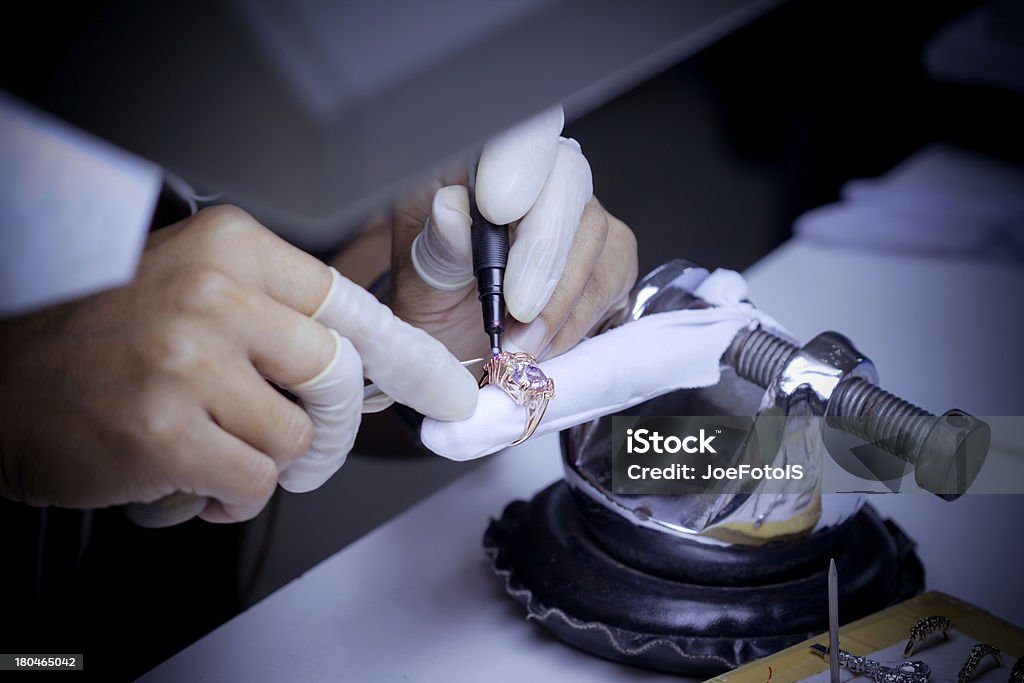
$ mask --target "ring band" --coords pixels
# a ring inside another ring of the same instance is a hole
[[[945,641],[949,639],[948,630],[954,627],[949,619],[940,615],[935,615],[920,619],[911,629],[906,647],[903,654],[906,657],[910,656],[915,648],[919,644],[935,633],[941,632]]]
[[[986,643],[978,643],[973,646],[967,659],[958,674],[958,683],[966,683],[972,680],[980,663],[986,655],[991,655],[999,668],[1003,665],[1000,655],[1001,651],[993,645]]]
[[[1008,683],[1024,683],[1024,657],[1020,657],[1016,661],[1010,675]]]
[[[518,445],[527,440],[533,434],[543,417],[550,399],[555,397],[553,379],[547,377],[537,365],[536,359],[529,354],[522,352],[501,352],[492,357],[483,367],[483,374],[479,382],[481,388],[489,384],[493,384],[503,390],[517,405],[524,406],[527,411],[524,432],[510,446]]]

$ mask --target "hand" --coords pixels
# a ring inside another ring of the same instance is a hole
[[[278,481],[291,490],[308,490],[322,484],[343,462],[359,426],[364,373],[387,390],[391,396],[440,419],[461,419],[472,413],[476,398],[475,381],[437,341],[400,321],[362,289],[340,277],[321,262],[277,238],[240,209],[219,206],[150,235],[135,279],[130,285],[0,323],[0,386],[0,495],[31,504],[87,508],[126,503],[148,503],[184,492],[188,503],[173,510],[177,522],[196,514],[215,523],[255,517],[271,496]],[[281,396],[264,378],[288,387],[303,400],[306,410]]]
[[[508,310],[506,345],[508,349],[528,351],[539,358],[558,355],[570,348],[623,304],[637,276],[636,241],[629,227],[606,211],[593,196],[590,167],[575,141],[559,138],[563,121],[561,107],[541,114],[497,138],[484,147],[477,173],[476,196],[481,213],[496,225],[509,223],[512,242],[503,286]],[[397,205],[392,244],[392,289],[389,302],[396,314],[444,342],[455,356],[466,359],[489,354],[472,269],[468,199],[464,175],[448,174]]]

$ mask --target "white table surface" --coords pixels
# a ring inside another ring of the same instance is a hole
[[[539,626],[525,620],[524,608],[505,595],[482,551],[481,538],[488,521],[513,499],[529,497],[561,476],[557,439],[549,435],[492,457],[490,461],[348,547],[151,671],[144,681],[522,681],[526,680],[679,681],[684,679],[607,662],[562,645]],[[1005,334],[1022,327],[1023,307],[993,317],[983,302],[1003,292],[1024,292],[1024,269],[959,260],[888,256],[790,241],[747,272],[753,300],[804,339],[828,328],[842,331],[875,360],[885,387],[938,412],[956,406],[975,414],[1024,415],[1024,364],[1017,343],[1007,348]],[[1019,525],[1024,523],[1024,496],[966,496],[952,504],[928,495],[874,496],[871,501],[915,539],[927,572],[927,587],[959,596],[1017,624],[1024,624],[1024,566]],[[339,500],[338,514],[351,514]]]

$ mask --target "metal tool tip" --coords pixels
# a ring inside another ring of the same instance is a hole
[[[836,564],[834,558],[831,558],[829,567],[827,583],[828,587],[828,626],[829,644],[828,648],[830,676],[830,683],[840,683],[839,640],[838,597],[838,580]]]

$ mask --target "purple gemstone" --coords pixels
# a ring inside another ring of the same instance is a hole
[[[545,388],[547,383],[547,376],[537,366],[527,363],[519,363],[514,368],[512,374],[513,381],[520,384],[526,383],[530,389],[541,390]]]

